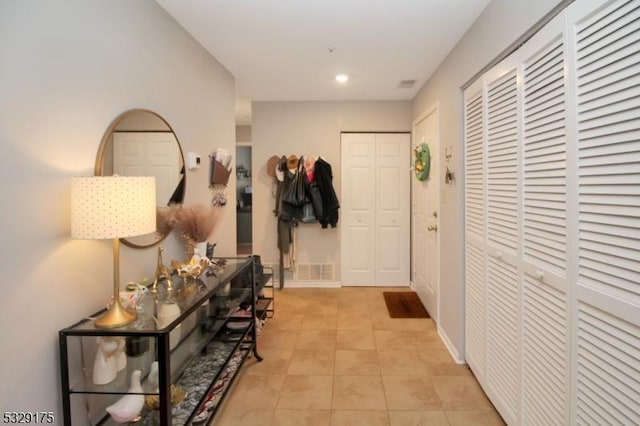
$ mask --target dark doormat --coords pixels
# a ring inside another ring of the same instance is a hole
[[[419,299],[418,294],[412,291],[406,292],[383,292],[383,294],[388,311],[391,318],[429,318],[429,315]]]

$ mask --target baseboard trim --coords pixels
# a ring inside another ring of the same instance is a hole
[[[444,330],[438,325],[437,327],[437,331],[440,337],[448,350],[457,364],[466,364],[464,357],[461,357],[459,353],[454,346]]]
[[[340,282],[334,281],[294,281],[286,280],[285,283],[284,288],[338,288],[342,287]]]

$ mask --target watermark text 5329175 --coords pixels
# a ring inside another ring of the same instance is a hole
[[[54,413],[51,411],[7,411],[3,413],[2,420],[3,424],[50,424],[54,423],[55,419]]]

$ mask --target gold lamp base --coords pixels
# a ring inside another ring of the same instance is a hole
[[[117,328],[129,324],[137,319],[137,314],[127,310],[123,307],[119,301],[116,301],[108,311],[102,316],[96,319],[94,322],[95,327],[100,328]]]
[[[126,310],[122,305],[120,301],[119,292],[119,238],[113,238],[113,256],[114,260],[113,265],[114,269],[113,280],[113,304],[104,315],[98,318],[94,322],[94,326],[97,328],[117,328],[129,324],[137,319],[137,313]]]

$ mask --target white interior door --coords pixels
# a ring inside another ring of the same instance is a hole
[[[410,135],[402,133],[376,134],[376,172],[377,176],[376,189],[376,226],[377,238],[376,251],[377,255],[376,264],[376,286],[405,286],[409,284],[410,272],[410,175],[409,171],[410,157]]]
[[[343,134],[341,142],[342,158],[341,176],[342,180],[341,200],[342,242],[342,284],[347,285],[374,285],[376,281],[375,262],[376,257],[375,238],[375,134]]]
[[[412,283],[421,300],[432,318],[437,322],[438,318],[439,259],[439,239],[438,235],[439,215],[439,141],[438,112],[437,108],[433,108],[428,111],[414,123],[413,145],[417,146],[426,143],[429,147],[431,159],[429,177],[424,181],[413,180],[413,242],[412,246],[413,272]]]
[[[410,215],[409,211],[410,193],[410,185],[408,169],[410,151],[409,134],[397,134],[351,133],[342,135],[342,188],[341,210],[342,232],[342,285],[365,286],[406,286],[409,282]]]

